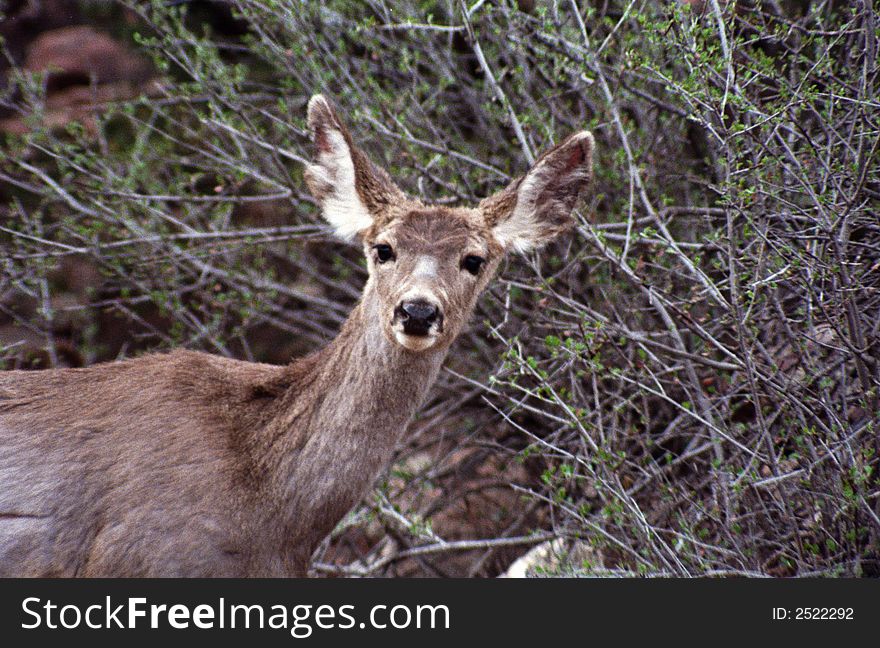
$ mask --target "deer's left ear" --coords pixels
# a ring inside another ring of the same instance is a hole
[[[355,145],[347,129],[328,100],[320,94],[312,97],[309,102],[307,120],[315,146],[315,161],[305,169],[305,181],[311,193],[321,206],[324,217],[343,238],[349,239],[369,228],[377,221],[381,222],[390,218],[389,211],[395,205],[405,200],[405,196],[384,170],[373,164],[366,154]]]
[[[524,252],[543,244],[570,228],[573,224],[572,213],[582,191],[591,180],[594,139],[589,131],[581,131],[569,137],[563,142],[543,154],[526,175],[516,180],[505,189],[482,201],[479,207],[498,242],[507,250]]]

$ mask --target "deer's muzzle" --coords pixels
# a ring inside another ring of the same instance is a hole
[[[425,300],[420,299],[401,302],[395,310],[395,320],[402,324],[404,333],[408,335],[427,336],[432,328],[436,323],[438,330],[441,326],[443,317],[439,308]]]

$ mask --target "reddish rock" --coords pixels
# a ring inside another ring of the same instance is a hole
[[[131,98],[141,93],[152,94],[159,91],[158,83],[151,81],[153,71],[150,64],[123,44],[88,25],[78,25],[44,31],[35,37],[28,47],[22,67],[26,72],[47,74],[43,122],[48,128],[57,128],[73,121],[80,121],[90,132],[95,130],[94,117],[109,104]],[[19,115],[4,116],[0,120],[0,132],[24,134],[32,127]]]
[[[30,44],[23,66],[25,70],[33,72],[49,72],[48,83],[50,89],[67,87],[73,85],[83,85],[128,82],[134,84],[144,83],[151,75],[151,67],[145,60],[130,51],[121,43],[87,25],[79,25],[51,30],[41,34]]]

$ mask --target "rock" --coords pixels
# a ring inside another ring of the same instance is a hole
[[[68,123],[79,121],[92,133],[95,129],[95,117],[107,104],[132,98],[142,93],[150,95],[162,92],[160,84],[152,79],[153,71],[150,64],[121,43],[87,25],[78,25],[49,30],[37,35],[29,46],[22,68],[26,72],[46,74],[45,84],[46,94],[43,110],[43,124],[50,128],[62,127]],[[0,131],[19,134],[27,133],[31,127],[26,118],[16,115],[0,119]]]
[[[68,87],[72,85],[87,85],[126,82],[137,85],[146,81],[151,75],[151,67],[147,61],[130,51],[121,43],[87,25],[78,25],[47,31],[39,35],[28,48],[23,68],[31,72],[48,72],[47,86],[50,91]]]
[[[0,34],[13,62],[20,65],[25,54],[27,47],[40,32],[81,22],[81,13],[78,0],[11,0],[0,4],[5,15],[0,22]],[[6,62],[0,57],[0,70],[6,70]]]
[[[595,549],[584,541],[568,541],[562,538],[558,538],[536,546],[512,563],[499,578],[524,578],[545,575],[588,575],[595,569],[603,567],[601,557]]]

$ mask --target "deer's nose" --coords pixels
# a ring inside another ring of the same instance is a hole
[[[402,322],[405,333],[412,335],[427,335],[430,328],[434,323],[442,321],[442,316],[438,308],[434,305],[424,300],[413,300],[403,302],[397,307],[396,312],[398,319]]]

